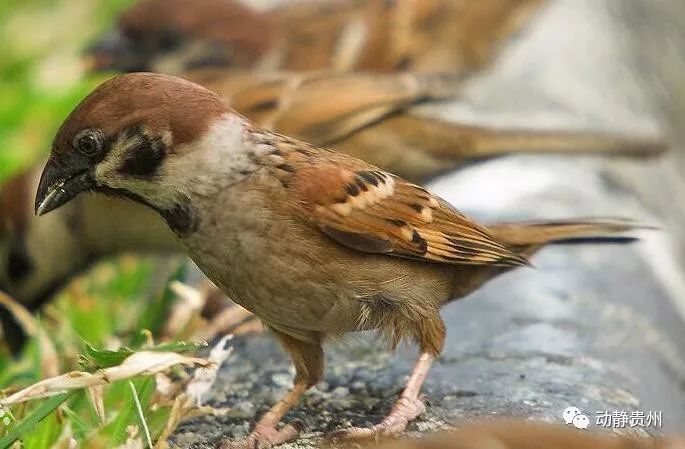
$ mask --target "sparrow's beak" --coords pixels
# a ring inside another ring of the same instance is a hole
[[[112,71],[138,71],[142,68],[140,55],[138,55],[135,44],[128,38],[116,30],[104,37],[86,49],[83,61],[86,70],[95,72]]]
[[[60,207],[71,200],[80,193],[95,188],[95,183],[91,168],[86,158],[75,157],[67,163],[63,165],[57,162],[57,160],[52,156],[48,161],[43,171],[38,188],[35,204],[35,211],[36,215],[40,216]]]

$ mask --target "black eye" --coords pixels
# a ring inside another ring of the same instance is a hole
[[[80,132],[75,136],[73,144],[78,151],[87,156],[92,156],[97,154],[101,151],[103,139],[100,131],[91,129],[87,129]]]

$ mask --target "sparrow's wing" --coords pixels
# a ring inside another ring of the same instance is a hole
[[[448,204],[425,189],[363,162],[338,153],[312,149],[300,143],[280,143],[281,152],[277,157],[284,160],[276,166],[284,186],[293,192],[293,197],[304,218],[338,243],[356,250],[435,262],[460,264],[516,266],[528,264],[524,258],[494,239],[486,229],[463,215]]]
[[[388,116],[406,109],[411,105],[428,101],[437,101],[455,97],[461,78],[454,75],[435,75],[395,74],[383,75],[367,73],[345,73],[323,72],[312,74],[283,73],[249,74],[215,71],[193,72],[186,77],[192,81],[197,82],[220,94],[233,108],[264,127],[320,145],[330,145],[352,134],[382,121]]]
[[[485,0],[465,2],[442,0],[423,0],[419,2],[410,2],[415,6],[410,37],[407,41],[405,58],[411,62],[409,66],[414,70],[425,72],[440,70],[447,70],[473,74],[485,68],[496,60],[507,43],[525,28],[542,6],[548,4],[548,0]]]
[[[399,0],[390,2],[386,0],[345,0],[334,2],[301,2],[289,3],[274,11],[286,42],[282,49],[278,68],[292,70],[307,70],[329,68],[343,71],[364,70],[387,72],[402,70],[420,71],[425,73],[443,71],[470,73],[481,69],[496,58],[506,42],[524,27],[546,0],[490,0],[468,1],[442,0]]]

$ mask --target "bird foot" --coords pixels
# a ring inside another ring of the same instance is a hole
[[[393,436],[404,432],[409,423],[425,412],[426,408],[427,398],[424,394],[415,399],[402,397],[396,402],[388,416],[380,423],[371,427],[363,428],[355,427],[334,432],[330,437],[334,440],[373,440],[387,436]]]
[[[217,445],[217,449],[267,449],[296,439],[299,434],[303,429],[304,425],[301,421],[296,421],[292,423],[285,425],[282,429],[278,430],[275,426],[257,425],[250,435],[243,440],[233,441],[225,438]]]

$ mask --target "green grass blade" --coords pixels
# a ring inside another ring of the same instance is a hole
[[[6,436],[0,439],[0,449],[5,449],[11,445],[23,435],[35,429],[37,425],[60,405],[73,395],[76,392],[71,392],[49,398],[40,406],[27,417],[23,419],[15,425],[14,429]]]
[[[117,350],[106,350],[98,349],[87,343],[85,344],[84,355],[85,359],[92,364],[95,369],[107,368],[120,365],[125,359],[134,353],[132,349],[125,347],[120,348]]]

